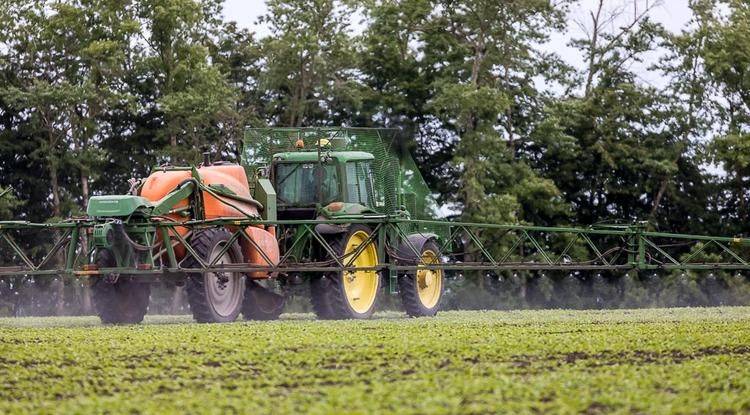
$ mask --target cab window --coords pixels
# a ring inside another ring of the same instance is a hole
[[[280,163],[276,166],[275,175],[277,196],[281,205],[294,206],[311,206],[317,203],[326,204],[339,199],[338,174],[335,164],[301,163]],[[318,201],[319,197],[323,200]]]
[[[369,207],[373,207],[374,193],[374,188],[373,184],[371,162],[369,161],[357,161],[353,162],[347,162],[346,167],[347,197],[347,202],[352,203],[358,203]]]

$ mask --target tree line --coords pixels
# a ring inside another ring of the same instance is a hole
[[[12,185],[13,191],[0,198],[0,217],[38,221],[82,215],[90,195],[126,192],[128,178],[145,176],[154,164],[196,162],[204,149],[236,161],[245,126],[300,126],[341,125],[397,128],[413,139],[412,153],[439,201],[458,216],[471,221],[552,225],[647,221],[652,229],[689,233],[747,235],[750,230],[750,74],[750,5],[741,0],[690,0],[691,20],[681,31],[669,31],[650,17],[660,2],[625,2],[618,8],[603,0],[592,3],[584,18],[571,20],[569,10],[581,6],[572,0],[267,0],[267,11],[258,20],[269,32],[261,36],[222,17],[223,0],[18,0],[0,5],[0,193]],[[580,65],[572,66],[548,46],[550,38],[578,26],[582,30],[570,41]],[[657,86],[643,80],[645,75],[661,80]]]

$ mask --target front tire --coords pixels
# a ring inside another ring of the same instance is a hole
[[[186,290],[189,304],[196,321],[203,323],[219,323],[235,321],[240,312],[242,307],[245,288],[245,278],[240,272],[224,272],[187,274]],[[214,228],[198,232],[191,240],[191,246],[206,263],[215,262],[231,238],[231,234],[224,228]],[[216,265],[241,263],[243,259],[238,243],[234,243],[218,259]],[[201,268],[200,264],[193,256],[189,256],[183,263],[186,268]]]
[[[114,283],[109,282],[101,275],[92,286],[92,297],[95,309],[103,324],[136,324],[142,321],[148,309],[150,297],[150,284],[136,281],[129,275],[120,275]],[[97,252],[96,265],[100,268],[112,268],[117,266],[114,255],[110,250],[102,249]]]
[[[403,306],[407,314],[412,317],[416,317],[435,316],[440,307],[441,302],[444,290],[444,273],[442,269],[419,269],[414,273],[401,275],[398,280],[399,286],[399,292]],[[429,240],[422,246],[420,259],[416,261],[418,265],[436,265],[440,264],[439,253],[439,248],[437,244],[434,240]]]
[[[371,317],[375,309],[381,282],[378,270],[356,270],[350,271],[328,273],[323,277],[312,280],[311,285],[312,302],[313,308],[319,318],[324,319],[365,319]],[[350,225],[349,231],[345,234],[335,237],[331,244],[333,251],[339,255],[344,265],[352,261],[351,266],[358,268],[366,268],[378,266],[379,262],[377,247],[374,241],[369,241],[362,251],[355,257],[353,256],[361,245],[366,243],[372,232],[369,227],[358,224]]]

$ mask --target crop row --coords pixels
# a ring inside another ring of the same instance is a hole
[[[214,325],[191,324],[183,317],[151,317],[145,326],[101,327],[91,318],[0,319],[0,412],[113,412],[156,412],[349,413],[389,412],[412,413],[565,412],[683,412],[750,411],[750,308],[593,311],[447,312],[434,319],[406,319],[387,313],[372,321],[325,322],[294,314],[279,322]]]

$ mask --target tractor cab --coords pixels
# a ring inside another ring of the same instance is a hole
[[[334,127],[298,127],[292,128],[247,128],[243,142],[241,163],[247,171],[253,198],[265,206],[261,214],[264,220],[314,220],[320,217],[331,219],[357,219],[363,216],[389,215],[430,219],[436,205],[432,200],[432,194],[408,151],[409,140],[401,140],[398,130],[366,128]]]
[[[273,154],[270,176],[271,181],[276,193],[278,219],[314,219],[321,211],[339,211],[344,207],[353,208],[359,213],[376,212],[381,203],[379,193],[376,188],[372,170],[374,156],[370,153],[358,151],[296,151]]]

